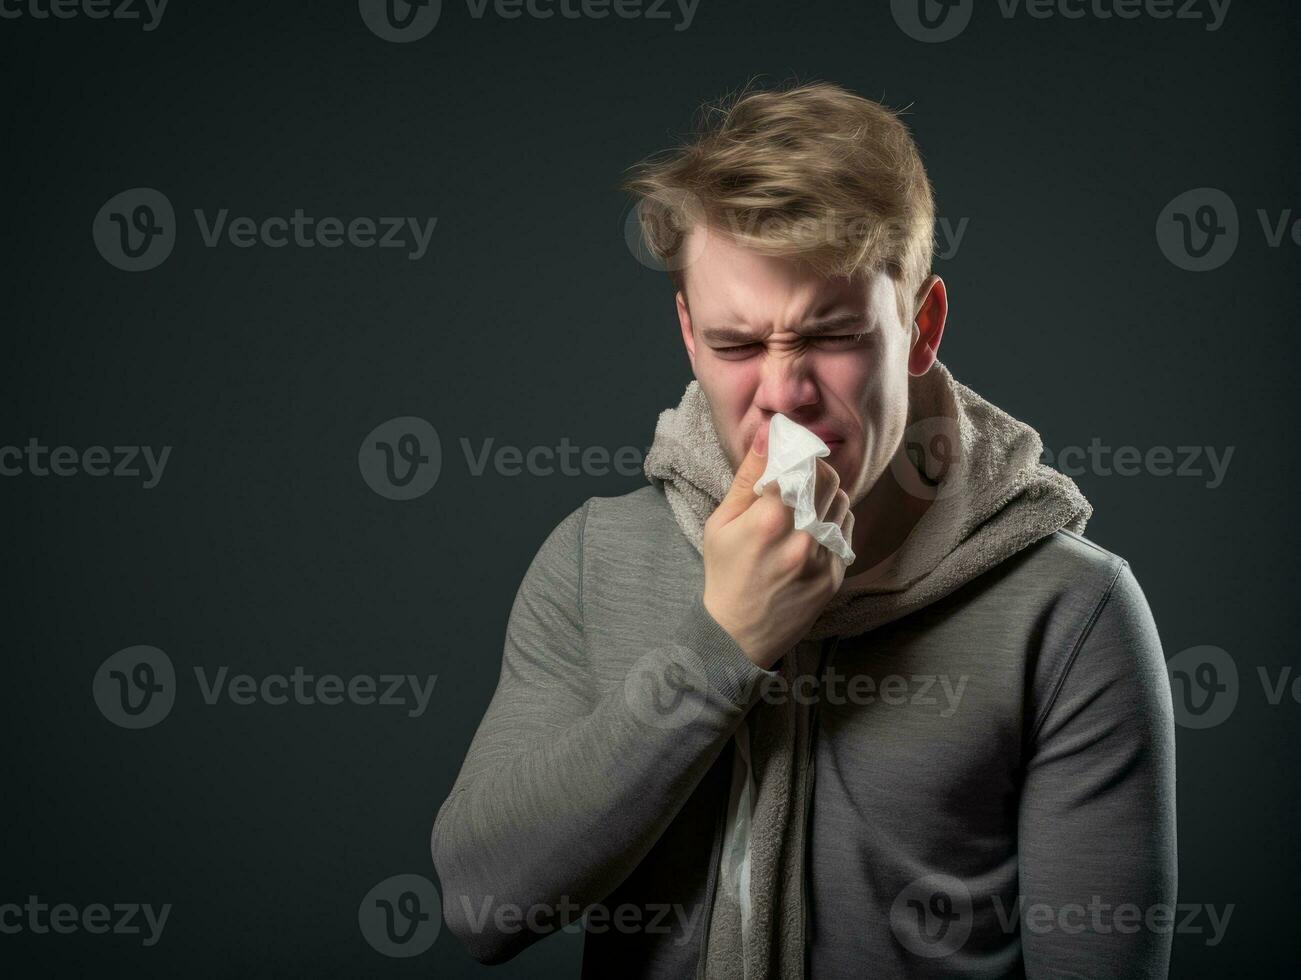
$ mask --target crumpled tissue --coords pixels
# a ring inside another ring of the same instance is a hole
[[[855,556],[839,525],[818,519],[815,505],[816,459],[830,455],[830,450],[816,434],[779,413],[770,420],[766,469],[754,487],[755,494],[761,494],[771,482],[778,482],[783,503],[794,509],[794,529],[806,531],[848,565],[853,563]]]

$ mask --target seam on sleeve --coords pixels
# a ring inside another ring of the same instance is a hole
[[[588,646],[588,636],[584,606],[585,596],[586,546],[586,527],[595,497],[589,497],[583,504],[578,530],[577,540],[578,552],[576,559],[576,609],[578,618],[579,652],[582,664],[591,665],[591,652]],[[582,693],[586,700],[586,712],[589,717],[595,709],[598,701],[598,687],[594,672],[586,668],[583,672]]]
[[[1121,573],[1129,565],[1125,559],[1120,559],[1112,577],[1087,619],[1046,702],[1030,735],[1030,743],[1035,740],[1046,722],[1077,659],[1079,653],[1110,598]]]
[[[587,519],[590,508],[591,497],[583,503],[578,533],[578,549],[576,575],[577,579],[576,603],[581,625],[585,621],[583,605],[584,581],[585,533]]]

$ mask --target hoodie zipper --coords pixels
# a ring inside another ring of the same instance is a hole
[[[814,762],[816,741],[818,732],[818,711],[822,698],[826,670],[839,642],[839,637],[833,637],[829,642],[825,640],[821,644],[817,674],[818,681],[817,696],[810,710],[808,748],[805,764],[804,792],[802,826],[802,846],[800,856],[801,903],[800,916],[804,950],[801,959],[801,976],[808,976],[808,955],[812,940],[811,934],[811,918],[809,914],[810,898],[807,855],[810,849],[810,833],[809,829],[815,772]]]

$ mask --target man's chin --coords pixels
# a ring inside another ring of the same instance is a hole
[[[863,470],[861,458],[849,459],[843,449],[838,453],[834,448],[827,461],[833,466],[840,478],[840,489],[844,490],[849,498],[851,509],[867,497],[877,480]]]

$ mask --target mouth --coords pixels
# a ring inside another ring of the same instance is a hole
[[[807,425],[803,423],[798,423],[819,438],[833,454],[842,448],[845,444],[846,440],[839,430],[825,424],[817,424]],[[753,435],[758,437],[758,445],[763,452],[767,443],[767,424],[765,423],[759,426]]]
[[[844,440],[839,434],[834,431],[816,426],[813,426],[808,429],[828,446],[828,448],[834,451],[837,447],[843,444]]]

